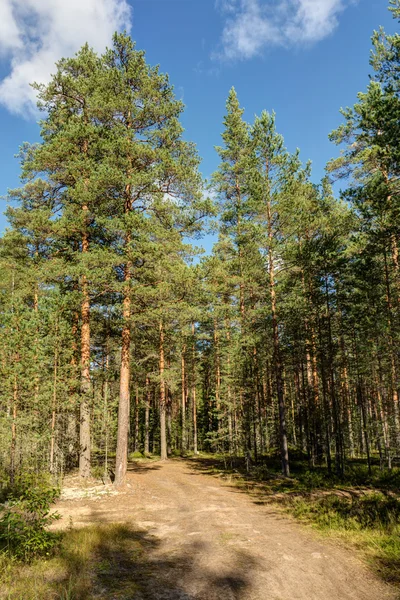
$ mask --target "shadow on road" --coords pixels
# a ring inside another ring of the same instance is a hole
[[[369,492],[380,492],[384,498],[380,500],[377,494],[371,496],[368,505],[368,499],[353,483],[353,490],[350,481],[345,491],[336,485],[331,487],[323,485],[324,479],[319,486],[307,488],[299,477],[304,465],[297,466],[293,476],[288,479],[279,474],[279,465],[273,459],[263,473],[246,472],[244,459],[225,459],[202,456],[184,460],[189,467],[188,474],[195,475],[200,473],[217,477],[224,473],[224,484],[233,492],[249,496],[255,505],[269,507],[268,514],[280,519],[287,519],[282,510],[288,513],[288,508],[296,506],[296,500],[300,499],[314,517],[314,521],[322,524],[321,529],[327,529],[325,515],[329,515],[333,521],[332,532],[335,533],[335,523],[339,522],[336,530],[340,531],[340,523],[344,530],[353,529],[356,533],[354,537],[356,545],[361,546],[356,536],[360,528],[370,533],[372,551],[368,556],[369,562],[376,575],[386,583],[390,583],[400,587],[400,567],[398,539],[397,519],[392,519],[387,507],[396,502],[391,493],[398,492],[398,488],[391,489],[390,482],[387,489],[369,487]],[[349,550],[353,541],[349,536]],[[313,522],[310,516],[308,522]]]
[[[136,460],[138,461],[133,461],[128,463],[128,472],[136,475],[145,474],[150,471],[156,471],[161,469],[161,465],[156,462],[152,462],[144,461]]]
[[[223,572],[217,573],[210,568],[201,567],[200,558],[207,556],[207,546],[202,542],[185,543],[174,554],[163,552],[162,541],[145,531],[137,531],[128,524],[101,524],[70,531],[65,533],[61,555],[66,575],[62,582],[54,582],[54,591],[63,597],[78,600],[93,600],[102,598],[124,600],[239,600],[249,597],[251,586],[252,570],[260,568],[253,557],[242,551],[235,552],[235,559]]]

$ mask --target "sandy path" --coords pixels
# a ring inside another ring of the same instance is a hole
[[[129,475],[129,485],[124,494],[107,498],[60,502],[57,508],[63,516],[63,523],[69,524],[71,516],[74,525],[98,522],[131,522],[142,531],[147,544],[146,564],[131,576],[140,577],[140,591],[128,598],[155,600],[371,600],[395,599],[397,595],[385,585],[376,580],[351,553],[319,539],[303,527],[288,519],[270,506],[259,506],[247,495],[221,482],[217,478],[195,472],[190,464],[180,460],[174,460],[164,463],[139,463]]]

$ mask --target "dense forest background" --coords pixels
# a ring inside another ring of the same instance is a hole
[[[342,111],[342,123],[329,135],[338,148],[338,156],[327,165],[327,176],[318,186],[310,180],[311,167],[286,150],[272,114],[265,112],[247,124],[234,89],[228,95],[219,156],[221,162],[210,183],[202,181],[195,145],[185,140],[179,119],[184,106],[175,97],[167,76],[148,64],[126,34],[115,34],[112,47],[100,56],[85,45],[74,58],[60,60],[50,84],[36,86],[43,117],[40,144],[24,144],[20,150],[22,188],[10,191],[9,227],[0,242],[0,372],[0,477],[3,486],[13,485],[25,473],[51,472],[56,479],[78,466],[81,477],[114,473],[116,486],[124,483],[130,453],[167,455],[206,451],[244,458],[248,467],[268,454],[280,456],[283,474],[290,475],[290,453],[305,455],[310,468],[323,464],[342,477],[349,459],[365,456],[370,470],[372,458],[379,457],[381,470],[397,464],[400,449],[399,372],[400,307],[399,224],[400,196],[400,36],[373,33],[370,82],[353,107]],[[193,243],[212,228],[220,235],[211,255],[204,257]],[[330,185],[339,179],[346,191],[336,198]],[[390,11],[400,20],[400,0],[391,0]]]

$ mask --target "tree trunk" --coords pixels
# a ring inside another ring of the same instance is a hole
[[[215,359],[215,396],[217,419],[217,434],[218,432],[217,445],[218,451],[222,450],[220,447],[221,443],[220,438],[221,414],[220,398],[221,378],[220,360],[219,351],[219,335],[217,322],[218,321],[214,320],[214,337]]]
[[[151,402],[150,381],[147,375],[146,378],[146,401],[144,413],[144,454],[150,454],[150,410]]]
[[[168,458],[167,453],[166,419],[166,396],[164,376],[165,363],[164,354],[164,330],[162,320],[159,323],[159,364],[160,386],[160,442],[161,450],[160,448],[161,460],[165,460]]]
[[[328,342],[329,364],[329,374],[330,392],[333,414],[335,430],[335,462],[336,474],[339,476],[343,476],[344,468],[344,461],[342,437],[340,414],[340,409],[336,392],[334,366],[334,354],[331,321],[331,314],[327,276],[325,276],[325,289],[326,311],[326,315],[328,330]]]
[[[396,448],[399,449],[400,445],[400,425],[399,402],[397,374],[397,366],[396,362],[395,349],[393,325],[393,318],[392,314],[393,310],[390,287],[386,250],[384,249],[385,282],[386,290],[386,301],[388,314],[389,336],[390,355],[391,373],[391,385],[395,430]]]
[[[91,442],[90,419],[90,401],[89,397],[91,388],[90,373],[90,345],[91,341],[90,322],[90,307],[89,284],[85,273],[81,278],[81,291],[82,295],[81,310],[81,382],[80,393],[81,397],[80,402],[80,432],[79,473],[81,477],[89,478],[91,469]],[[89,252],[88,216],[89,209],[87,204],[83,204],[82,208],[84,220],[84,231],[82,237],[82,253],[85,254]],[[83,153],[87,156],[88,148],[88,141],[84,140]]]
[[[124,278],[123,323],[121,353],[120,380],[120,388],[118,414],[117,447],[116,454],[115,485],[120,486],[124,484],[126,478],[127,466],[128,444],[130,409],[130,355],[131,333],[131,301],[130,290],[131,272],[132,264],[128,257],[130,249],[131,235],[129,231],[125,233],[125,247],[126,261],[124,267]],[[124,214],[128,216],[132,209],[131,184],[127,182],[124,192]],[[129,110],[125,124],[127,129],[127,137],[130,142],[130,131],[132,126],[131,113]],[[128,181],[131,174],[132,164],[132,160],[129,155],[130,164],[126,174]]]
[[[192,398],[193,420],[193,450],[195,455],[199,454],[198,453],[197,424],[197,412],[196,389],[196,380],[195,357],[196,359],[195,350],[195,326],[192,322],[192,334],[193,338],[192,357]]]
[[[181,352],[181,391],[182,395],[181,406],[181,414],[182,436],[182,451],[186,451],[187,449],[186,419],[186,396],[185,373],[185,356],[186,346],[184,345]]]
[[[108,376],[109,360],[108,337],[107,335],[106,351],[105,364],[105,376],[103,393],[104,407],[103,423],[104,425],[104,480],[109,482],[108,465],[108,439],[109,434],[108,427],[109,422],[108,415],[108,409],[109,387]]]
[[[146,394],[145,417],[145,421],[144,444],[144,450],[145,454],[149,454],[149,431],[150,417],[151,395],[149,381],[149,377],[146,377]]]
[[[280,439],[282,471],[285,476],[289,476],[290,472],[289,465],[286,419],[286,411],[284,398],[283,381],[283,368],[281,360],[279,337],[276,309],[276,300],[275,283],[273,246],[273,233],[272,226],[271,203],[268,198],[267,207],[268,231],[268,244],[269,266],[269,279],[271,302],[272,332],[273,338],[273,355],[279,413]]]
[[[123,304],[123,315],[124,325],[122,333],[121,363],[120,372],[120,390],[118,414],[117,446],[116,455],[115,486],[120,486],[125,483],[127,468],[128,442],[130,407],[130,345],[131,335],[130,326],[131,304],[129,288],[126,288]],[[125,282],[130,281],[129,265],[125,266]]]
[[[90,404],[89,396],[91,387],[90,376],[90,306],[88,282],[85,274],[81,279],[81,289],[83,297],[81,308],[81,318],[82,322],[81,331],[81,388],[80,417],[80,442],[79,465],[79,473],[81,477],[87,478],[90,476],[91,462],[91,450],[90,446],[91,442],[90,429]],[[88,249],[88,236],[85,234],[83,242],[82,251],[87,253]]]
[[[54,465],[55,443],[55,429],[56,417],[57,395],[57,375],[58,357],[57,344],[54,353],[54,359],[53,382],[53,387],[52,410],[51,429],[50,452],[50,472],[53,476],[54,472]]]
[[[15,482],[16,460],[17,431],[17,427],[16,423],[17,417],[18,393],[18,382],[16,374],[14,377],[12,412],[11,437],[10,460],[10,483],[12,487]],[[16,358],[16,363],[18,360]]]

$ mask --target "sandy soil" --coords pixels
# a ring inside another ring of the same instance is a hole
[[[258,506],[251,497],[215,477],[197,472],[190,461],[171,460],[164,463],[136,463],[129,473],[128,482],[122,494],[109,496],[104,495],[58,501],[57,510],[62,516],[59,527],[80,526],[102,522],[132,523],[141,535],[146,552],[139,565],[126,568],[122,576],[138,582],[137,591],[129,598],[140,600],[372,600],[396,599],[397,594],[375,578],[353,554],[326,541],[270,506]]]

